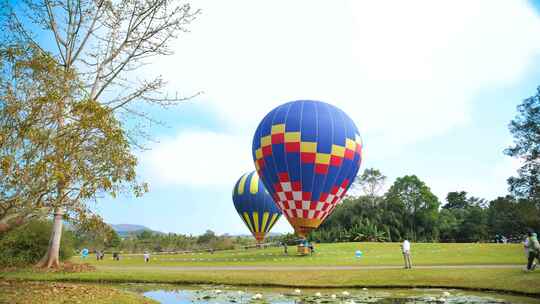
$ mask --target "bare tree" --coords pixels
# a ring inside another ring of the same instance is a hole
[[[25,0],[20,2],[21,7],[13,7],[12,2],[3,0],[0,11],[4,12],[4,30],[14,34],[8,39],[23,39],[44,53],[51,52],[59,66],[63,69],[62,75],[81,79],[83,90],[74,90],[66,86],[64,94],[54,110],[56,115],[56,124],[61,128],[65,123],[66,111],[71,103],[83,97],[96,101],[115,113],[116,117],[132,116],[153,120],[137,106],[139,101],[162,106],[170,106],[194,96],[169,96],[163,92],[166,83],[160,76],[150,79],[135,79],[132,72],[147,64],[153,57],[173,54],[169,43],[187,30],[187,26],[196,18],[200,11],[191,9],[190,4],[166,0]],[[65,206],[66,192],[72,187],[68,178],[58,180],[55,186],[57,201],[53,212],[55,217],[49,250],[39,265],[49,267],[58,265],[59,244],[61,239],[62,217],[66,210]],[[55,152],[56,163],[61,164],[70,151],[61,146]],[[53,48],[42,42],[47,39],[35,39],[49,37],[55,43]],[[138,145],[132,133],[128,133],[132,143]],[[144,136],[144,130],[130,130]],[[64,79],[67,85],[71,79]]]

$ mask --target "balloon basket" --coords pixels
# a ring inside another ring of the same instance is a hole
[[[308,255],[310,254],[310,250],[309,247],[307,247],[302,245],[298,245],[297,248],[297,254],[300,255]]]

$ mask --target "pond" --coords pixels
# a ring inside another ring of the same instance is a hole
[[[473,292],[450,289],[352,289],[321,289],[267,288],[223,286],[182,286],[160,285],[133,285],[124,288],[141,293],[146,297],[157,301],[163,304],[184,304],[188,303],[207,304],[243,303],[256,304],[354,304],[368,303],[397,304],[414,303],[418,304],[429,303],[452,303],[459,304],[478,303],[483,304],[496,303],[527,304],[540,303],[540,299],[520,296],[487,292]]]

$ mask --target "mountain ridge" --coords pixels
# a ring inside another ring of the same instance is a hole
[[[159,231],[154,230],[143,225],[135,224],[110,224],[111,227],[118,233],[120,237],[126,237],[130,235],[135,235],[140,233],[144,231],[149,231],[153,233],[162,234],[166,234],[166,233]],[[226,233],[223,235],[228,235],[232,237],[251,237],[252,235],[247,233],[231,234]],[[269,237],[274,236],[279,236],[284,234],[282,233],[274,232],[270,232],[267,236]]]

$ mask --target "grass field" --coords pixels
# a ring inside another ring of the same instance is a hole
[[[525,273],[519,269],[419,269],[407,270],[395,269],[373,270],[279,271],[175,271],[135,270],[125,270],[103,270],[94,272],[78,273],[38,273],[25,271],[13,273],[5,273],[0,275],[6,279],[49,281],[78,282],[107,283],[125,283],[129,282],[148,283],[199,284],[225,284],[232,285],[308,287],[332,288],[389,287],[438,287],[504,291],[540,295],[540,272],[532,273]]]
[[[159,266],[295,266],[321,266],[402,265],[403,261],[398,243],[340,243],[336,244],[321,244],[316,246],[316,253],[312,256],[297,256],[295,252],[296,248],[289,245],[289,255],[283,255],[283,248],[252,249],[242,250],[219,251],[213,254],[205,253],[171,254],[153,255],[148,265]],[[418,243],[412,245],[413,264],[418,265],[475,265],[490,264],[494,265],[509,264],[523,264],[525,260],[523,248],[521,244],[464,244],[436,243]],[[101,261],[96,261],[95,257],[91,256],[83,261],[80,257],[73,257],[72,262],[86,262],[95,265],[122,266],[145,266],[142,255],[122,255],[121,261],[113,261],[111,254]],[[355,250],[361,250],[364,254],[362,258],[355,258]]]
[[[126,282],[191,284],[200,283],[259,285],[276,286],[349,287],[378,286],[382,287],[401,286],[422,286],[488,289],[536,294],[540,295],[540,272],[526,273],[520,268],[488,269],[478,268],[443,268],[406,270],[402,269],[310,270],[298,270],[298,266],[367,266],[402,265],[402,257],[397,243],[341,243],[317,245],[315,256],[298,256],[293,254],[294,248],[289,246],[290,256],[285,256],[280,248],[254,249],[217,252],[213,254],[208,253],[163,255],[153,255],[150,263],[144,263],[142,255],[124,255],[120,261],[113,261],[109,255],[102,261],[96,261],[93,257],[83,260],[96,266],[98,271],[78,273],[38,272],[25,270],[0,274],[0,278],[48,281],[97,282],[122,283]],[[447,265],[451,266],[476,265],[501,265],[505,264],[524,265],[525,259],[522,247],[518,244],[441,244],[424,243],[412,245],[413,265]],[[280,266],[280,270],[224,270],[198,271],[174,269],[178,267],[213,266]],[[365,253],[360,259],[354,257],[354,252],[359,249]],[[297,270],[287,270],[286,266],[296,266]],[[81,263],[80,257],[74,257],[72,261]]]
[[[112,261],[110,254],[104,261],[97,261],[92,257],[84,261],[96,266],[97,270],[93,272],[72,273],[54,272],[37,272],[30,270],[0,273],[0,279],[12,280],[106,283],[119,283],[136,282],[140,283],[213,284],[334,288],[377,287],[439,287],[505,291],[540,296],[540,271],[527,273],[520,268],[489,268],[495,265],[524,265],[525,259],[523,248],[518,244],[412,244],[413,265],[422,266],[452,265],[460,268],[388,269],[362,269],[362,266],[379,266],[402,265],[402,257],[397,243],[342,243],[340,244],[322,244],[317,247],[315,256],[298,256],[293,253],[295,248],[289,246],[290,256],[283,255],[281,248],[254,249],[195,254],[153,255],[150,263],[144,263],[142,255],[123,255],[122,261]],[[268,266],[264,270],[258,269],[233,270],[219,269],[220,266]],[[217,267],[206,271],[180,268],[196,266]],[[332,269],[331,266],[361,266],[353,270]],[[360,259],[354,257],[354,252],[359,249],[365,253]],[[315,270],[302,266],[326,266],[331,268]],[[80,257],[75,257],[71,261],[80,262]]]

